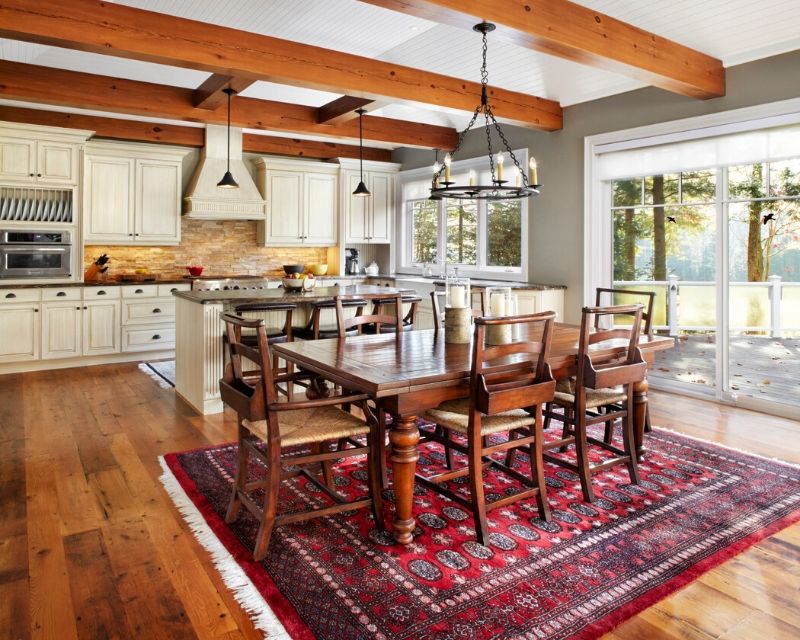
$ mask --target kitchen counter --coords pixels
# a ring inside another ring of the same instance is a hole
[[[516,290],[531,290],[535,291],[558,290],[565,290],[567,286],[561,285],[554,285],[513,281],[469,278],[471,289],[483,289],[489,287],[509,287]],[[444,286],[445,282],[444,278],[440,277],[427,278],[421,276],[396,274],[387,279],[401,280],[405,282],[416,282]]]
[[[192,291],[174,292],[175,297],[199,304],[217,304],[265,301],[279,302],[309,303],[320,300],[331,299],[338,295],[355,295],[367,297],[372,297],[380,295],[390,295],[408,290],[364,284],[341,286],[319,286],[307,291],[297,292],[280,289],[245,290],[211,291]]]
[[[5,288],[17,288],[21,289],[42,288],[99,287],[119,286],[142,285],[173,284],[191,284],[190,278],[167,278],[165,279],[143,280],[132,281],[110,280],[102,281],[68,282],[38,283],[17,283],[5,285],[0,280],[0,287]]]

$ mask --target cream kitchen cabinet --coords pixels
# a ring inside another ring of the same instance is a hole
[[[182,172],[182,159],[189,151],[175,147],[161,147],[103,142],[87,143],[85,163],[84,214],[84,239],[86,244],[175,245],[180,244]]]
[[[5,183],[34,184],[38,186],[61,185],[76,185],[80,178],[79,162],[81,146],[93,132],[87,131],[6,123],[0,123],[0,181]]]
[[[82,350],[82,321],[83,303],[81,299],[81,289],[75,287],[60,289],[46,289],[42,290],[41,321],[41,359],[65,358],[81,356]]]
[[[262,157],[256,161],[259,188],[267,203],[267,220],[259,223],[259,240],[267,246],[294,246],[299,245],[322,246],[333,246],[337,244],[338,217],[337,213],[338,167],[327,163],[278,160]]]
[[[83,335],[83,355],[87,356],[120,353],[120,300],[109,299],[94,299],[83,301],[83,319],[82,323]]]
[[[0,304],[0,354],[0,363],[35,360],[39,358],[40,350],[40,311],[38,302],[29,302],[27,303]]]
[[[362,177],[356,163],[342,159],[343,179],[342,205],[345,222],[345,243],[390,244],[392,240],[392,227],[394,223],[395,204],[396,174],[399,164],[364,162],[364,181],[371,194],[365,198],[352,195]]]

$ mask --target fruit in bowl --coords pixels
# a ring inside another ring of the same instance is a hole
[[[189,272],[191,276],[197,277],[201,275],[205,267],[198,265],[193,265],[191,266],[187,266],[186,268]]]
[[[328,269],[328,264],[321,264],[313,263],[306,265],[306,271],[315,276],[322,276],[326,274]]]
[[[299,291],[303,290],[304,286],[304,279],[298,277],[298,278],[287,277],[282,279],[283,286],[285,290],[290,291]]]

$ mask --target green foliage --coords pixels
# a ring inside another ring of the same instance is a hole
[[[425,199],[409,202],[413,219],[412,258],[413,262],[422,264],[435,262],[437,258],[438,218],[438,202]]]
[[[519,267],[521,263],[521,205],[519,200],[513,201],[501,201],[489,203],[487,216],[487,264],[491,266],[512,267]]]
[[[446,237],[447,255],[447,263],[453,264],[473,265],[477,263],[477,204],[473,201],[448,201],[446,211],[447,233]]]

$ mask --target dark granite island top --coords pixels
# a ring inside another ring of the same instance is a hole
[[[360,296],[366,299],[378,297],[386,297],[411,292],[411,289],[401,289],[371,285],[346,285],[348,286],[316,287],[308,291],[297,292],[281,289],[209,291],[182,291],[173,293],[177,297],[199,304],[239,303],[264,301],[279,302],[310,303],[319,300],[332,299],[338,295],[351,295]]]

